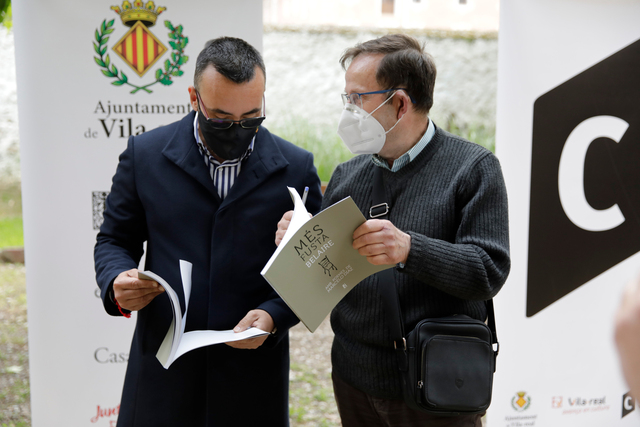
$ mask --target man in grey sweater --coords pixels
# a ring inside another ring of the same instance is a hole
[[[353,246],[373,264],[396,265],[393,273],[404,318],[404,331],[410,331],[422,318],[464,314],[483,321],[487,315],[484,301],[494,297],[503,285],[510,269],[507,196],[499,162],[489,150],[439,129],[427,116],[432,105],[436,70],[432,59],[414,38],[403,35],[389,35],[354,46],[344,53],[341,62],[346,71],[345,106],[337,131],[351,151],[360,155],[338,166],[327,187],[323,202],[323,209],[350,195],[368,219],[371,206],[374,170],[381,167],[384,179],[384,193],[390,206],[388,220],[370,219],[353,232]],[[481,415],[441,417],[412,410],[402,399],[402,384],[385,311],[378,289],[380,276],[376,274],[362,281],[336,306],[331,315],[331,324],[335,334],[332,350],[334,391],[343,426],[481,426]],[[276,241],[282,237],[290,219],[290,213],[280,221]]]

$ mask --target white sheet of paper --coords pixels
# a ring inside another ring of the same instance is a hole
[[[281,242],[274,253],[265,266],[261,273],[263,276],[282,249],[294,234],[310,219],[309,214],[298,192],[293,187],[287,187],[294,202],[294,212],[288,228]]]
[[[231,330],[218,331],[212,330],[203,330],[184,332],[185,328],[191,289],[192,285],[191,280],[192,264],[180,259],[180,270],[185,300],[185,313],[180,317],[180,305],[178,295],[166,281],[155,273],[148,271],[138,273],[139,279],[154,280],[162,286],[170,299],[174,317],[165,337],[156,355],[161,364],[167,369],[179,357],[192,350],[205,346],[237,341],[269,334],[257,328],[250,328],[242,332],[236,333]]]
[[[194,349],[210,345],[238,341],[267,334],[269,333],[257,328],[250,328],[242,332],[236,333],[231,330],[218,331],[210,330],[203,330],[187,332],[183,335],[176,353],[174,359],[178,358],[182,355]]]

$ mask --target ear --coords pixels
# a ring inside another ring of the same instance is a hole
[[[194,111],[198,111],[198,102],[196,94],[195,87],[193,86],[189,86],[188,88],[190,103]]]
[[[394,98],[396,98],[395,102],[397,103],[396,108],[398,108],[398,113],[396,119],[398,120],[406,114],[407,114],[411,103],[411,101],[407,94],[403,91],[398,91]]]

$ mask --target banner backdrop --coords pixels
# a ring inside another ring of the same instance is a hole
[[[158,1],[114,1],[70,2],[62,0],[38,0],[13,2],[20,135],[25,247],[26,251],[32,426],[115,426],[121,391],[135,319],[113,318],[104,312],[94,279],[93,248],[103,209],[120,153],[124,150],[128,137],[180,119],[191,110],[187,88],[193,81],[196,58],[207,40],[224,35],[242,37],[261,51],[262,47],[262,2],[247,0]]]
[[[492,405],[487,417],[488,427],[549,426],[627,426],[639,424],[638,412],[622,378],[613,339],[614,317],[624,285],[640,271],[640,79],[640,3],[636,0],[506,0],[501,3],[497,129],[497,152],[502,164],[509,193],[512,267],[510,278],[496,300],[496,316],[500,346]]]

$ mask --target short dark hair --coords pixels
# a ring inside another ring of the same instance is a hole
[[[401,87],[406,89],[410,97],[415,101],[414,108],[420,112],[428,113],[433,105],[433,95],[436,76],[436,68],[433,58],[429,55],[415,38],[402,34],[392,34],[364,42],[346,50],[340,60],[342,67],[346,70],[349,63],[360,54],[385,54],[376,73],[376,80],[380,86],[386,89]]]
[[[206,43],[204,48],[197,57],[196,66],[194,77],[194,86],[198,89],[199,82],[204,71],[209,65],[213,65],[218,72],[230,80],[236,83],[243,83],[252,80],[255,75],[255,70],[256,66],[260,68],[266,80],[265,66],[261,55],[254,47],[242,39],[230,37],[222,37],[210,40]]]

